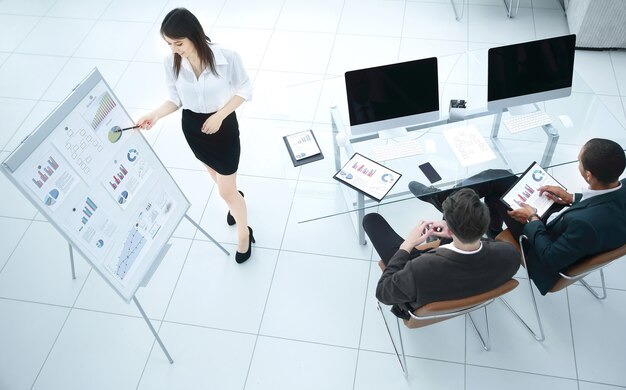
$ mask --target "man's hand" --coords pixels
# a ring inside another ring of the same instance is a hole
[[[419,221],[418,225],[410,232],[403,243],[401,244],[400,248],[410,253],[414,247],[419,245],[425,241],[427,237],[431,235],[433,231],[427,227],[434,222],[428,221]]]
[[[451,238],[451,233],[447,225],[446,221],[441,220],[443,221],[434,221],[430,226],[431,234],[437,237],[442,238]]]
[[[517,221],[523,224],[528,223],[528,217],[536,213],[536,209],[529,205],[524,203],[522,203],[520,208],[514,210],[508,211],[509,216],[510,216]]]
[[[546,185],[547,186],[542,186],[538,188],[539,192],[540,192],[539,196],[545,196],[553,201],[558,204],[571,204],[574,200],[574,196],[565,191],[564,189],[558,186]]]

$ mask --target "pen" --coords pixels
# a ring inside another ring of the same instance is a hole
[[[126,130],[135,129],[140,127],[140,125],[136,125],[134,126],[133,126],[117,130],[117,132],[126,131]]]

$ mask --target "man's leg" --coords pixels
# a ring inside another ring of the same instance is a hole
[[[365,231],[384,264],[387,265],[389,261],[397,251],[404,240],[401,236],[399,236],[382,216],[377,213],[371,213],[364,216],[362,224]]]

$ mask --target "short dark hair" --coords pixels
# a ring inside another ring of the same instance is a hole
[[[600,182],[604,184],[613,183],[618,180],[621,174],[623,173],[626,166],[626,157],[623,148],[617,143],[611,140],[598,138],[590,139],[583,147],[581,155],[581,162],[584,169],[592,173],[595,178]]]
[[[480,239],[486,231],[490,223],[490,219],[488,207],[484,204],[473,190],[468,188],[465,188],[455,192],[444,200],[442,206],[444,219],[446,220],[448,227],[462,243],[469,243]]]
[[[208,66],[213,74],[217,75],[215,64],[214,54],[208,45],[211,41],[204,31],[198,19],[190,11],[185,8],[180,7],[172,10],[166,15],[161,25],[160,32],[163,37],[167,37],[173,39],[178,39],[187,38],[192,42],[203,65]],[[177,77],[181,67],[181,58],[179,54],[174,54],[174,72]]]

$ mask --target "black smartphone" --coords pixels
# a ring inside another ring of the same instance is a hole
[[[426,163],[419,165],[420,170],[421,170],[430,182],[430,183],[434,183],[439,181],[442,179],[441,177],[436,171],[430,163],[426,162]]]

